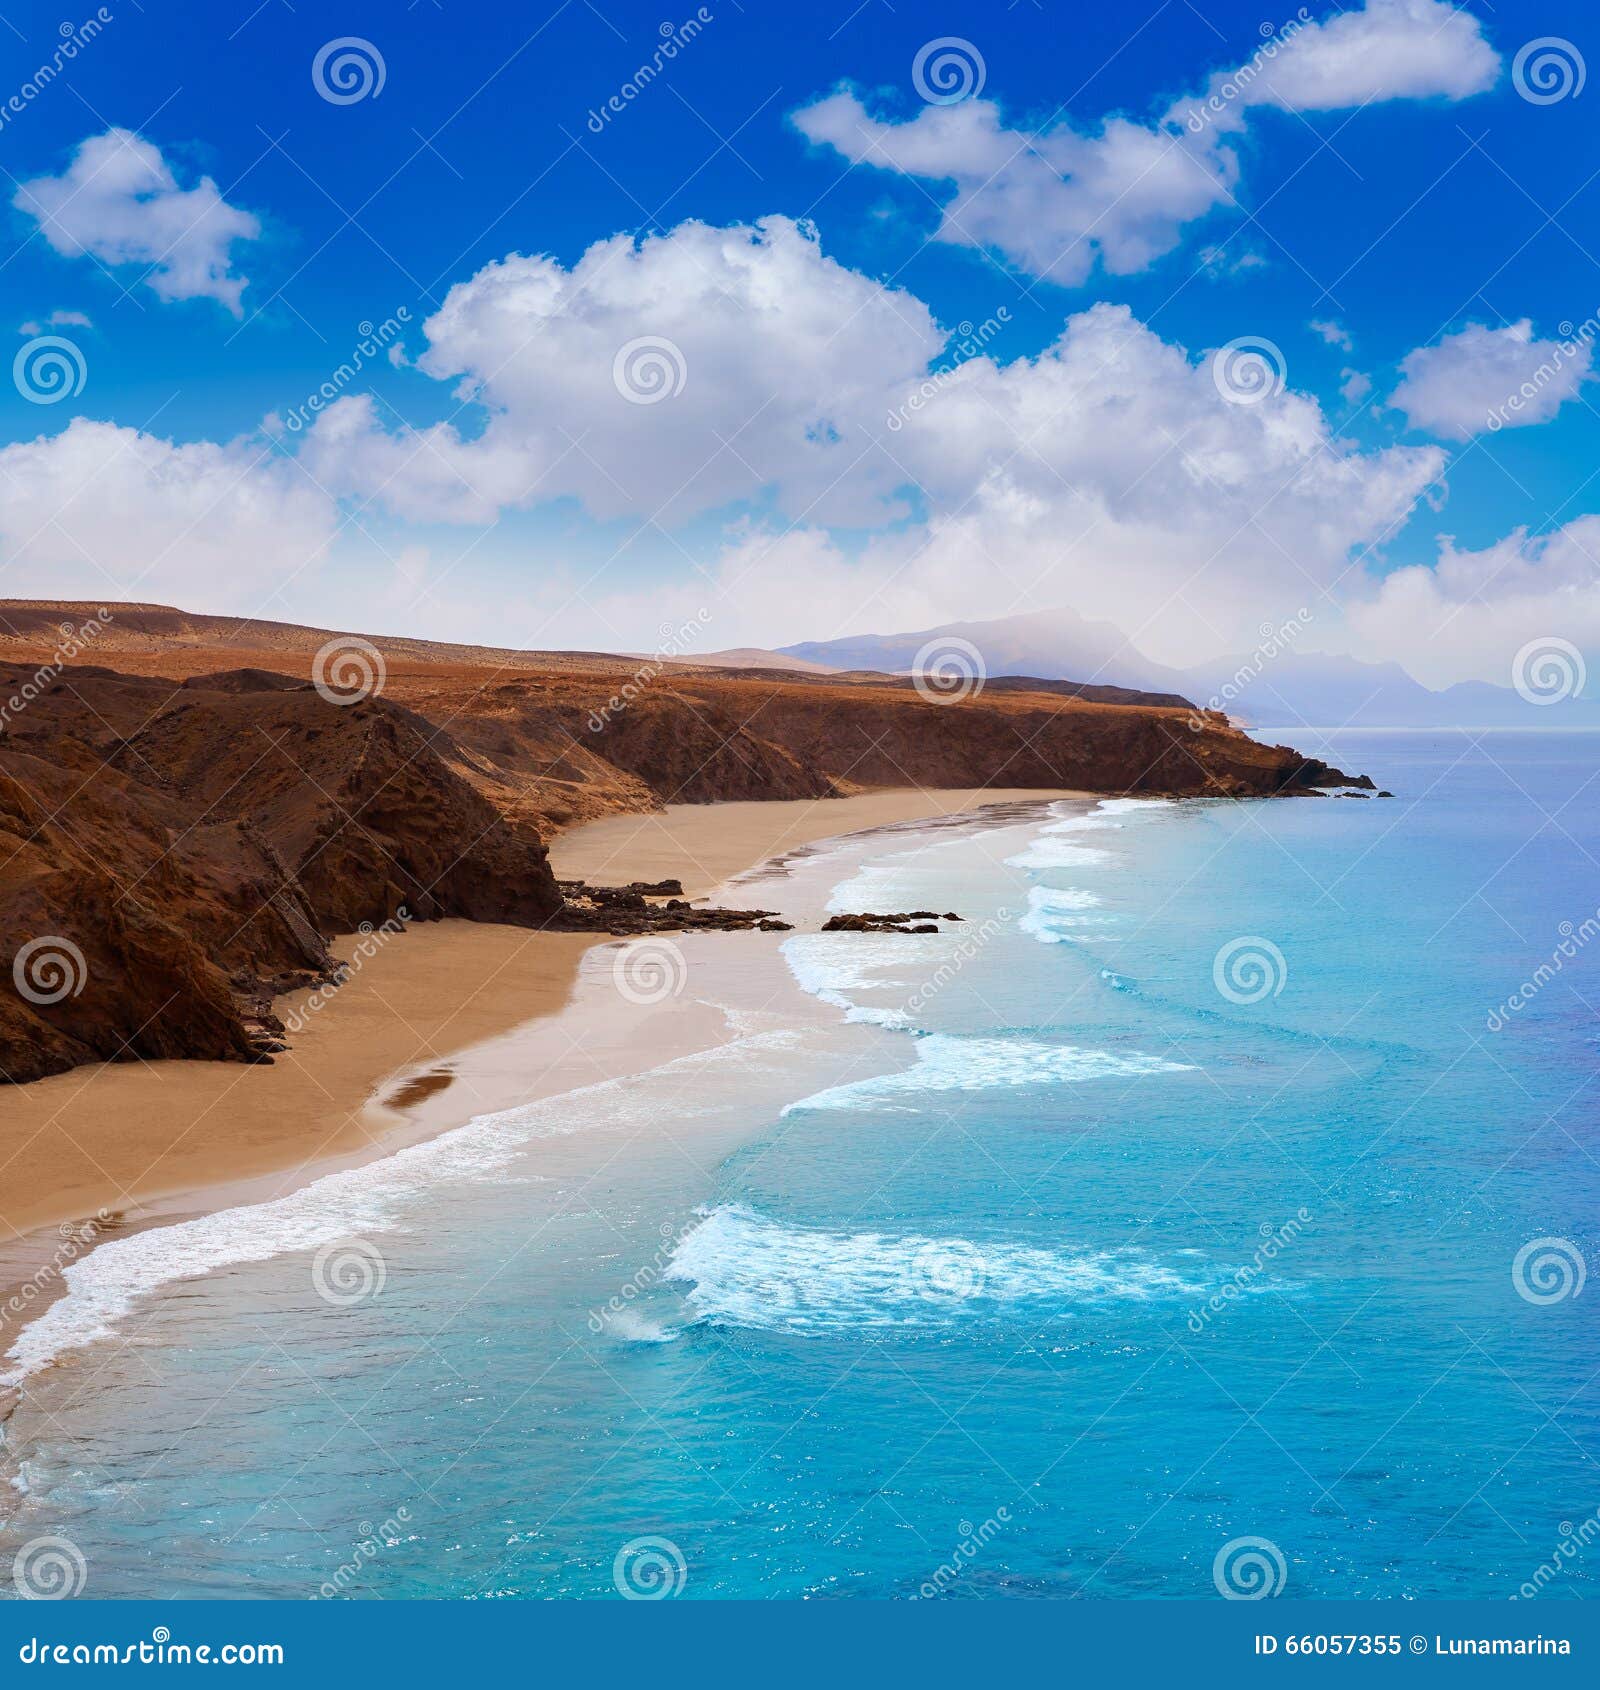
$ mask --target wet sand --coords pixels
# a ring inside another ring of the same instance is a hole
[[[308,1009],[306,992],[277,1000],[279,1016],[301,1018],[290,1047],[270,1065],[182,1062],[102,1064],[5,1091],[0,1106],[0,1297],[76,1247],[69,1230],[101,1215],[116,1229],[281,1195],[337,1163],[360,1160],[454,1126],[500,1103],[508,1085],[524,1096],[548,1095],[564,1076],[505,1072],[504,1034],[568,1003],[584,953],[605,935],[535,933],[517,928],[447,921],[414,926],[398,936],[349,936],[332,947],[353,966],[345,984]],[[677,877],[696,898],[765,860],[836,835],[1022,800],[1036,802],[1072,794],[1005,790],[935,791],[895,789],[843,799],[674,806],[662,813],[605,818],[554,839],[550,855],[556,875],[603,884]],[[686,1017],[662,1013],[647,1046],[606,1053],[609,1064],[647,1066],[683,1048]]]

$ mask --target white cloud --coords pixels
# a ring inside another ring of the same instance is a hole
[[[992,250],[1029,274],[1073,286],[1086,281],[1098,261],[1110,274],[1135,274],[1175,248],[1186,226],[1232,199],[1240,164],[1230,139],[1245,127],[1247,111],[1263,105],[1301,112],[1334,110],[1392,98],[1464,98],[1493,86],[1501,63],[1473,16],[1440,0],[1369,0],[1363,9],[1338,13],[1265,44],[1248,64],[1212,77],[1204,93],[1178,102],[1157,122],[1147,124],[1113,116],[1090,130],[1065,121],[1035,133],[1006,127],[997,102],[976,97],[954,105],[929,105],[905,122],[876,119],[856,93],[845,87],[798,110],[792,119],[803,135],[854,162],[953,187],[936,234],[940,240]]]
[[[1447,0],[1368,0],[1363,8],[1337,11],[1296,31],[1272,57],[1257,54],[1258,72],[1241,96],[1245,103],[1302,112],[1338,110],[1394,99],[1463,99],[1491,88],[1499,77],[1500,58],[1484,38],[1478,18]]]
[[[1476,434],[1548,422],[1591,376],[1592,347],[1587,340],[1543,341],[1534,338],[1531,320],[1525,319],[1500,330],[1476,323],[1432,346],[1413,350],[1401,364],[1403,379],[1391,402],[1406,413],[1410,425],[1450,439],[1465,440]]]
[[[1112,275],[1140,272],[1177,245],[1186,226],[1231,199],[1239,168],[1234,154],[1211,130],[1197,136],[1111,117],[1096,133],[1065,123],[1033,135],[1005,127],[996,102],[977,98],[952,106],[927,106],[908,122],[875,120],[856,94],[843,89],[795,113],[794,123],[812,143],[829,145],[851,161],[928,180],[954,182],[955,192],[942,209],[939,240],[994,250],[1025,272],[1067,285],[1082,284],[1099,261]]]
[[[43,322],[36,320],[25,322],[19,326],[19,333],[29,336],[38,336],[48,327],[92,327],[92,321],[84,312],[74,310],[56,309]]]
[[[1353,368],[1343,368],[1341,372],[1341,394],[1348,404],[1357,405],[1369,395],[1373,387],[1373,380],[1368,374]]]
[[[231,248],[235,241],[257,239],[261,229],[256,217],[227,203],[210,177],[201,177],[197,185],[184,190],[157,147],[126,130],[115,128],[81,142],[63,174],[38,178],[20,185],[12,204],[35,220],[53,250],[67,256],[92,255],[107,264],[147,266],[145,281],[164,300],[212,298],[238,317],[246,278],[232,272]]]
[[[1347,619],[1361,655],[1396,659],[1425,684],[1440,686],[1471,678],[1509,686],[1514,658],[1523,645],[1553,637],[1569,641],[1588,654],[1594,671],[1600,675],[1600,516],[1584,516],[1547,535],[1532,538],[1524,528],[1480,552],[1460,550],[1447,537],[1435,567],[1412,567],[1387,575],[1376,589],[1348,608]]]
[[[1324,342],[1347,352],[1354,351],[1354,339],[1345,328],[1335,321],[1329,320],[1313,319],[1309,326]]]
[[[208,608],[256,609],[272,581],[318,557],[335,531],[337,510],[291,462],[272,454],[262,441],[175,443],[132,428],[77,417],[64,432],[0,448],[0,579],[10,595],[203,601]]]
[[[480,435],[469,439],[454,423],[386,432],[367,399],[345,399],[322,416],[306,443],[307,463],[322,482],[420,520],[488,521],[498,509],[575,496],[597,518],[654,518],[670,525],[770,487],[782,508],[826,522],[877,523],[904,511],[894,494],[907,477],[875,443],[888,408],[920,381],[945,341],[925,304],[825,258],[812,231],[776,216],[755,226],[718,229],[691,222],[637,244],[625,234],[594,244],[570,270],[550,258],[511,255],[451,289],[441,309],[422,325],[428,344],[416,367],[483,405],[489,415]],[[652,372],[668,382],[667,396],[646,404]]]

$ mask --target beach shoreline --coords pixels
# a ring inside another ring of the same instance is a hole
[[[289,1049],[270,1065],[187,1062],[102,1064],[11,1089],[0,1125],[0,1166],[6,1170],[5,1240],[0,1243],[0,1355],[55,1297],[63,1270],[102,1239],[285,1195],[336,1169],[376,1160],[511,1102],[555,1094],[572,1078],[553,1060],[540,1075],[506,1059],[507,1042],[559,1013],[571,1000],[585,954],[609,934],[548,933],[457,920],[341,937],[332,949],[352,965],[346,983],[333,992],[290,994],[274,1006],[295,1029]],[[839,799],[672,806],[662,812],[607,817],[554,838],[550,858],[558,877],[604,883],[677,878],[689,897],[703,898],[770,861],[835,838],[1001,805],[1093,796],[1067,791],[896,788]],[[609,1056],[605,1076],[663,1062],[709,1032],[677,1014],[652,1017],[652,1038]]]

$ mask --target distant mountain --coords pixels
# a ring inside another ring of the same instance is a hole
[[[1541,728],[1600,727],[1600,703],[1578,699],[1548,706],[1530,704],[1512,688],[1467,681],[1436,692],[1423,686],[1396,662],[1374,663],[1289,649],[1275,655],[1227,658],[1179,670],[1149,660],[1112,624],[1086,619],[1071,611],[1057,610],[988,621],[958,622],[904,634],[868,635],[785,647],[778,655],[837,668],[908,672],[925,648],[960,639],[978,648],[989,676],[1023,675],[1168,693],[1223,710],[1252,727],[1276,730],[1296,727]]]
[[[810,642],[780,648],[779,655],[842,670],[876,670],[888,673],[909,673],[923,649],[953,639],[965,640],[978,648],[989,676],[1021,675],[1187,695],[1184,675],[1149,660],[1111,623],[1089,620],[1070,610],[1053,610],[988,621],[951,623],[911,633],[854,636],[826,642]]]

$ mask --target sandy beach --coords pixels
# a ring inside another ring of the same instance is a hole
[[[509,1082],[536,1096],[563,1083],[559,1066],[538,1080],[497,1071],[493,1043],[511,1029],[560,1009],[569,1000],[583,953],[605,936],[539,933],[513,927],[446,921],[414,926],[396,937],[347,935],[333,950],[354,965],[345,984],[310,1008],[306,992],[278,1000],[278,1013],[298,1023],[286,1052],[269,1065],[193,1062],[103,1064],[9,1089],[0,1110],[1,1286],[14,1285],[62,1248],[58,1233],[105,1212],[116,1226],[138,1226],[235,1202],[281,1195],[338,1161],[366,1159],[399,1144],[457,1125],[498,1101]],[[1069,796],[1039,791],[895,789],[841,799],[672,806],[664,812],[610,817],[556,837],[550,849],[557,876],[605,883],[678,877],[691,897],[703,897],[733,876],[775,856],[836,835],[1001,803]],[[659,1017],[663,1052],[682,1043],[687,1030],[678,1016]],[[656,1054],[633,1048],[627,1058],[645,1066]],[[473,1069],[478,1050],[483,1052],[481,1084]]]

